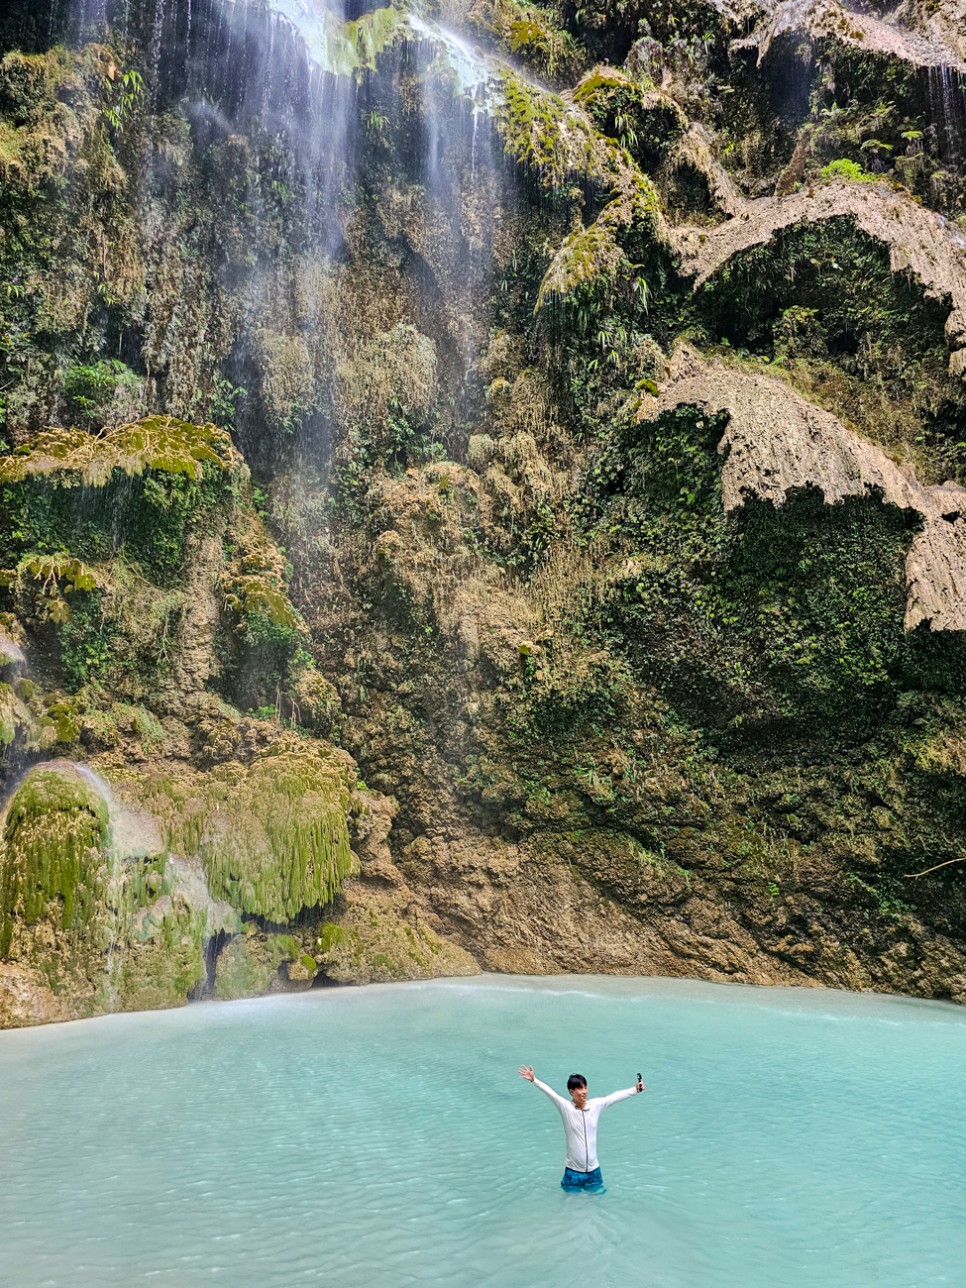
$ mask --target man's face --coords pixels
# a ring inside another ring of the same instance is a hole
[[[588,1090],[586,1086],[580,1086],[572,1089],[570,1093],[573,1103],[577,1108],[582,1110],[586,1108],[588,1096]]]

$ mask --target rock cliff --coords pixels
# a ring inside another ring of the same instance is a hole
[[[553,3],[495,0],[378,8],[218,0],[13,4],[0,20],[0,1025],[27,1024],[216,996],[478,971],[605,971],[878,989],[966,1000],[966,179],[965,25],[960,5],[714,0]]]

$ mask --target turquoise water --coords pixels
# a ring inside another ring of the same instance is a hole
[[[323,991],[0,1034],[0,1283],[5,1288],[128,1288],[142,1284],[271,1288],[302,1284],[532,1288],[906,1288],[966,1284],[966,1013],[950,1006],[816,991],[760,990],[676,981],[556,978],[544,980],[484,977],[476,980]],[[588,1075],[592,1095],[629,1085],[640,1068],[648,1093],[606,1111],[598,1142],[608,1193],[599,1197],[561,1193],[562,1131],[553,1105],[515,1073],[523,1061],[560,1089],[574,1068]]]

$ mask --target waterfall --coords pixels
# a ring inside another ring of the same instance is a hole
[[[955,165],[962,159],[962,142],[966,125],[966,79],[961,72],[948,65],[929,66],[928,71],[929,101],[932,121],[935,125],[939,150],[944,162]]]
[[[124,837],[117,835],[118,822],[122,816],[122,809],[106,779],[90,767],[82,763],[73,762],[73,768],[91,787],[104,803],[108,814],[108,824],[105,845],[106,869],[105,894],[106,908],[101,923],[106,939],[104,974],[105,1009],[109,1012],[116,1011],[120,982],[120,957],[118,949],[123,940],[124,926],[122,890],[123,886],[122,870]]]

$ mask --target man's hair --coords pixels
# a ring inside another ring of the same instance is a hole
[[[575,1073],[570,1075],[567,1081],[567,1087],[568,1091],[572,1091],[578,1088],[587,1088],[587,1080],[583,1075]]]

